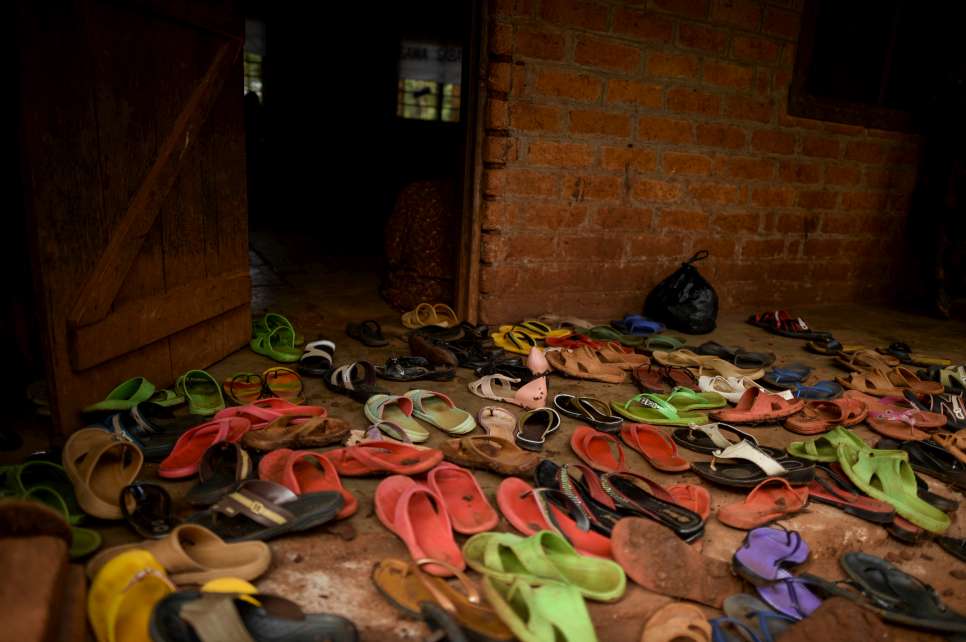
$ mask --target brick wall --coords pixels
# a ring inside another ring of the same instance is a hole
[[[634,2],[563,0],[496,0],[489,3],[488,63],[483,152],[480,312],[490,323],[548,311],[607,318],[638,309],[650,288],[696,250],[709,248],[713,258],[699,265],[718,290],[724,309],[750,310],[763,305],[884,299],[894,291],[906,213],[915,181],[918,140],[907,135],[792,117],[785,112],[800,20],[800,1],[753,2],[749,0],[653,0]]]

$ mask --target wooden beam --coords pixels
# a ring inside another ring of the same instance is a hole
[[[231,41],[221,46],[203,77],[192,93],[161,146],[157,157],[110,237],[108,244],[82,287],[67,319],[75,326],[89,325],[106,317],[161,208],[162,204],[177,178],[183,158],[194,143],[241,50],[240,41]]]
[[[251,284],[248,272],[232,275],[219,275],[180,286],[165,293],[131,301],[119,307],[103,319],[92,324],[70,327],[70,344],[71,364],[74,370],[82,371],[191,327],[250,302]]]

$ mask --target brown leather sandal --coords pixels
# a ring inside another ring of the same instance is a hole
[[[242,442],[244,446],[261,451],[268,451],[280,448],[318,448],[340,442],[348,433],[351,427],[345,420],[329,417],[315,417],[306,419],[289,415],[282,415],[262,429],[250,431],[243,436]]]
[[[535,453],[524,451],[515,444],[507,440],[490,436],[473,436],[446,440],[440,447],[445,459],[464,466],[489,470],[505,475],[526,475],[535,469],[541,458]]]
[[[562,350],[546,353],[547,360],[555,370],[569,377],[612,383],[624,383],[626,379],[626,372],[621,367],[611,364],[603,363],[594,351],[585,346],[574,350]]]
[[[844,398],[836,400],[818,400],[806,401],[805,406],[800,413],[790,416],[785,422],[785,428],[792,432],[805,435],[819,434],[826,432],[836,425],[851,426],[861,422],[867,417],[869,411],[864,403],[855,399]]]

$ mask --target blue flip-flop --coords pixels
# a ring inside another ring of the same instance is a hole
[[[799,384],[794,384],[793,393],[796,398],[808,400],[831,400],[840,397],[843,393],[843,388],[838,383],[828,380],[824,380],[808,386]]]
[[[800,364],[789,364],[791,365],[773,369],[764,375],[762,381],[774,387],[785,389],[791,389],[802,383],[811,371],[810,367]]]
[[[611,326],[623,333],[636,336],[647,336],[664,331],[666,329],[664,324],[646,318],[640,315],[634,314],[628,314],[622,321],[616,320],[611,322]]]

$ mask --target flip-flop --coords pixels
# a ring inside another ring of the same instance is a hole
[[[155,392],[155,385],[143,377],[136,377],[123,382],[108,393],[105,399],[84,408],[83,413],[113,412],[125,410],[129,410],[138,403],[149,400]]]
[[[326,451],[321,454],[334,463],[337,472],[342,476],[364,476],[394,474],[399,475],[415,475],[427,472],[442,461],[444,455],[439,449],[423,448],[387,440],[375,442],[364,442],[354,446]]]
[[[442,499],[444,509],[450,518],[453,530],[459,533],[469,535],[493,529],[499,521],[499,516],[493,508],[472,472],[464,468],[445,462],[439,464],[427,473],[426,485]]]
[[[499,617],[521,642],[598,642],[594,626],[583,598],[575,587],[562,584],[549,584],[533,587],[525,581],[514,578],[503,580],[488,576],[483,578],[483,592]]]
[[[265,455],[258,466],[259,478],[281,484],[297,495],[324,492],[329,491],[339,493],[343,501],[343,506],[336,515],[336,519],[344,519],[354,514],[358,508],[358,502],[352,493],[344,488],[335,467],[330,460],[318,452],[302,450],[297,451],[281,448]]]
[[[364,403],[364,413],[367,419],[373,424],[377,424],[381,422],[390,422],[395,425],[401,427],[409,439],[414,443],[422,443],[429,439],[430,434],[428,430],[418,423],[413,417],[414,403],[409,397],[377,394],[369,397]]]
[[[492,341],[497,347],[509,352],[517,354],[528,355],[532,348],[536,346],[536,341],[531,334],[521,329],[512,329],[502,332],[496,332],[491,335]]]
[[[466,467],[489,470],[504,475],[524,475],[533,471],[541,460],[536,453],[521,449],[515,442],[486,435],[447,440],[440,446],[440,450],[447,460]]]
[[[89,622],[98,642],[151,642],[148,629],[153,609],[163,598],[176,590],[174,585],[167,576],[162,565],[149,552],[142,550],[130,550],[122,553],[105,564],[94,578],[87,596],[87,612]]]
[[[904,399],[918,409],[929,413],[930,417],[935,417],[938,423],[939,418],[945,419],[947,428],[952,431],[966,429],[966,402],[962,393],[931,395],[921,398],[910,390],[904,390]],[[921,421],[918,425],[922,426]]]
[[[188,491],[185,500],[193,506],[200,507],[209,506],[233,489],[237,483],[254,475],[254,466],[246,450],[236,443],[228,442],[220,442],[213,445],[206,450],[199,463],[198,470],[198,483]]]
[[[259,334],[253,337],[249,343],[251,350],[257,354],[268,357],[275,361],[285,363],[293,363],[298,362],[302,354],[302,350],[296,347],[296,335],[290,328],[280,326],[265,334]]]
[[[513,433],[517,423],[516,417],[504,408],[497,406],[486,406],[481,408],[477,415],[477,422],[485,434],[491,436],[501,438],[509,441],[513,441]]]
[[[403,475],[393,475],[380,482],[374,495],[375,512],[380,522],[403,541],[415,561],[427,558],[446,562],[446,566],[434,564],[426,565],[426,572],[440,576],[448,576],[453,574],[452,568],[462,571],[465,567],[464,557],[454,539],[451,522],[442,497],[429,488]]]
[[[579,527],[585,521],[580,517],[586,518],[588,528],[609,538],[614,524],[627,514],[620,511],[612,498],[606,493],[596,472],[585,464],[565,464],[561,466],[546,458],[538,466],[534,474],[535,484],[547,493],[541,492],[541,499],[567,511]],[[552,523],[546,528],[535,529],[561,530]],[[579,551],[583,548],[580,544],[574,544]],[[568,540],[574,543],[574,536],[568,536]],[[561,493],[554,492],[557,488]]]
[[[684,426],[705,424],[709,422],[706,414],[680,412],[674,406],[658,395],[650,393],[643,393],[633,397],[624,403],[613,401],[611,405],[614,411],[632,422],[657,425],[671,425]]]
[[[932,441],[907,441],[901,442],[888,439],[881,439],[876,445],[877,449],[898,450],[906,452],[911,466],[916,472],[933,477],[960,491],[966,491],[966,464],[958,460],[950,453]]]
[[[62,462],[64,470],[73,485],[78,504],[86,514],[103,519],[118,520],[123,518],[119,501],[121,490],[136,479],[141,471],[144,459],[142,453],[136,446],[100,429],[86,428],[72,433],[63,448]]]
[[[460,435],[465,434],[475,429],[476,423],[472,416],[466,411],[456,407],[455,403],[447,396],[442,393],[426,390],[409,390],[405,395],[412,403],[412,416],[417,418],[451,435]]]
[[[120,504],[123,517],[130,528],[140,536],[146,539],[157,539],[167,536],[180,522],[173,515],[173,503],[169,494],[164,487],[156,484],[144,482],[136,482],[123,488],[120,495]]]
[[[180,394],[184,395],[187,400],[189,412],[196,415],[210,416],[224,409],[225,405],[221,387],[210,374],[202,370],[190,370],[179,377],[176,383],[176,388]]]
[[[297,405],[285,400],[273,397],[261,399],[245,405],[225,408],[214,415],[213,420],[219,420],[233,418],[242,418],[248,420],[252,426],[251,430],[258,430],[264,428],[282,415],[291,415],[297,418],[320,417],[327,417],[327,410],[321,406],[307,405]]]
[[[380,324],[374,320],[370,319],[358,323],[352,322],[347,323],[345,331],[349,337],[358,341],[369,347],[383,347],[389,345],[388,341],[384,336]]]
[[[728,619],[742,624],[762,642],[775,642],[796,620],[776,611],[754,596],[744,593],[728,597],[724,602],[723,609]]]
[[[814,465],[788,458],[775,459],[749,442],[743,441],[723,450],[714,452],[712,462],[693,462],[691,468],[697,475],[709,481],[725,486],[740,488],[753,488],[769,477],[782,477],[793,485],[807,485],[814,477]]]
[[[758,388],[750,388],[743,394],[736,407],[719,410],[710,414],[714,419],[730,423],[747,424],[767,423],[790,416],[802,410],[804,402],[800,400],[790,401],[776,394],[770,394]]]
[[[674,441],[665,434],[653,426],[645,424],[626,424],[622,427],[620,435],[622,440],[631,448],[639,453],[655,468],[664,472],[682,472],[690,469],[690,463],[678,455]]]
[[[298,373],[288,367],[277,366],[266,369],[260,376],[269,396],[280,398],[298,405],[303,402],[304,383]]]
[[[762,526],[804,509],[808,502],[809,492],[807,486],[795,489],[783,478],[769,478],[759,484],[740,502],[723,506],[717,511],[718,520],[724,524],[739,529],[748,530]]]
[[[727,405],[727,401],[724,396],[716,392],[698,392],[686,387],[676,387],[663,398],[680,412],[687,412],[695,410],[723,408]]]
[[[796,620],[806,617],[821,605],[821,599],[810,590],[807,583],[792,575],[785,567],[800,564],[807,560],[810,550],[798,532],[765,527],[760,527],[749,531],[742,544],[732,558],[732,568],[736,574],[754,584],[760,597],[774,610]]]
[[[882,524],[892,523],[896,511],[890,504],[861,495],[856,487],[843,475],[829,466],[820,464],[816,466],[814,480],[807,486],[810,500],[826,504],[871,523]]]
[[[208,509],[191,515],[186,521],[204,526],[229,542],[257,540],[268,540],[290,533],[304,531],[321,525],[333,520],[343,507],[342,495],[337,492],[319,492],[297,496],[284,486],[270,481],[250,479],[242,482],[232,491]]]
[[[792,385],[794,397],[799,399],[814,400],[832,400],[842,396],[844,391],[841,385],[831,380],[823,380],[810,385],[804,385],[800,383]]]
[[[621,320],[615,320],[610,323],[612,327],[622,334],[636,336],[648,336],[662,332],[667,328],[664,324],[656,321],[650,320],[640,315],[634,314],[628,314]]]
[[[685,599],[721,609],[724,597],[741,592],[743,583],[733,575],[728,563],[704,555],[680,539],[667,536],[666,527],[650,520],[638,518],[626,518],[616,524],[611,539],[614,558],[633,581],[646,589],[672,598]]]
[[[618,432],[623,422],[621,418],[611,413],[607,403],[591,397],[573,395],[565,393],[561,393],[554,396],[553,405],[560,413],[589,425],[603,432]]]
[[[439,566],[447,563],[436,560],[425,559],[412,562],[390,558],[379,561],[373,568],[370,579],[376,588],[390,603],[411,617],[419,617],[422,603],[438,604],[456,619],[458,626],[485,640],[496,642],[513,640],[513,634],[497,616],[493,609],[483,601],[476,584],[460,570],[452,567],[451,571],[457,582],[455,586],[442,579],[423,572],[422,567],[431,564]]]
[[[704,518],[696,511],[702,509],[706,498],[698,496],[686,498],[679,491],[678,496],[672,495],[670,491],[659,484],[641,475],[627,472],[606,473],[600,477],[601,486],[617,507],[630,512],[636,516],[644,516],[661,524],[673,532],[684,541],[692,541],[700,537],[704,531]],[[684,499],[692,500],[699,499],[695,502],[688,501],[696,510],[682,504]],[[688,485],[679,485],[686,493]]]
[[[682,387],[697,391],[700,390],[699,379],[692,374],[689,369],[682,367],[661,366],[656,364],[651,364],[646,366],[637,367],[631,371],[633,381],[641,391],[662,394],[670,393],[674,387]]]
[[[222,419],[215,419],[195,427],[181,435],[169,455],[160,463],[157,473],[161,478],[176,479],[190,477],[196,474],[202,458],[207,450],[212,446],[220,442],[238,443],[253,426],[249,421],[240,417]]]
[[[600,472],[620,472],[625,470],[625,460],[624,453],[619,441],[610,435],[593,429],[588,426],[578,426],[572,434],[570,445],[576,455],[591,468]]]
[[[754,436],[735,427],[722,422],[715,422],[710,424],[696,425],[675,429],[672,433],[672,438],[677,444],[695,452],[706,454],[711,454],[716,451],[725,449],[744,440],[748,441],[767,454],[778,459],[783,454],[781,450],[762,446]],[[724,433],[732,435],[737,439],[729,439]]]
[[[644,342],[644,336],[638,335],[631,335],[622,333],[610,326],[606,325],[599,325],[586,329],[582,329],[575,331],[579,334],[582,334],[599,341],[615,341],[627,346],[632,347],[641,346]]]

